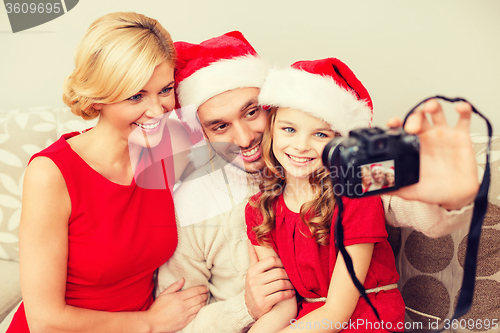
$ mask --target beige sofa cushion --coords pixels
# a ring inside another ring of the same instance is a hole
[[[87,122],[71,113],[68,108],[36,108],[34,109],[22,110],[0,111],[0,259],[18,261],[19,257],[18,240],[18,232],[21,208],[22,183],[25,170],[30,157],[34,154],[56,141],[63,133],[82,130],[94,126],[96,120]]]
[[[0,260],[0,296],[0,323],[11,311],[21,300],[20,286],[19,275],[19,265],[17,262],[4,260]]]

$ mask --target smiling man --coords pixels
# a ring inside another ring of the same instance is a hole
[[[383,164],[373,164],[369,167],[371,168],[372,183],[370,187],[369,186],[369,191],[372,191],[377,190],[382,188],[385,178],[384,169],[382,165]]]
[[[193,164],[199,168],[181,183],[174,196],[179,238],[177,250],[173,258],[159,269],[159,293],[174,281],[185,278],[188,285],[207,285],[210,291],[210,299],[205,311],[199,313],[182,332],[244,332],[261,316],[283,299],[292,297],[294,292],[280,261],[272,259],[251,264],[248,250],[244,209],[249,197],[258,191],[259,173],[264,166],[260,147],[268,113],[258,105],[259,89],[263,84],[269,68],[268,64],[259,57],[253,48],[239,32],[231,32],[197,44],[179,42],[175,44],[178,54],[178,61],[176,70],[177,96],[182,109],[181,119],[195,131],[201,131],[210,144],[195,149],[192,156]]]
[[[196,44],[180,42],[175,43],[178,54],[176,73],[176,93],[182,109],[181,119],[194,131],[203,132],[207,145],[194,149],[191,158],[197,169],[179,186],[174,195],[178,234],[178,247],[169,261],[160,268],[158,278],[158,293],[182,278],[186,279],[185,286],[207,285],[210,292],[210,300],[182,332],[246,332],[253,323],[280,301],[293,296],[294,291],[279,259],[270,257],[258,262],[254,253],[248,249],[244,209],[249,197],[258,191],[260,171],[265,167],[261,154],[262,136],[267,123],[268,113],[258,105],[259,89],[265,80],[269,67],[239,32],[233,32]],[[470,108],[461,107],[459,126],[455,128],[448,127],[438,103],[429,103],[425,109],[434,119],[434,126],[429,125],[422,110],[410,117],[406,127],[416,134],[426,133],[421,139],[421,179],[419,184],[398,190],[398,194],[410,199],[426,201],[432,204],[405,200],[394,196],[382,195],[387,221],[393,225],[412,226],[423,233],[436,237],[460,228],[471,218],[472,205],[457,212],[448,210],[458,209],[472,201],[478,188],[474,156],[468,134]],[[471,162],[453,174],[464,182],[435,191],[435,187],[443,175],[452,176],[448,167],[456,164],[458,160]],[[465,155],[456,155],[458,146]],[[393,119],[392,125],[402,125]],[[437,171],[436,165],[444,166]]]

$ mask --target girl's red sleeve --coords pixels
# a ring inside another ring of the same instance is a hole
[[[344,228],[344,246],[366,243],[376,243],[385,240],[388,236],[385,224],[385,216],[382,202],[380,197],[370,196],[372,197],[359,198],[355,199],[343,198],[344,210],[342,217],[342,224]],[[336,220],[337,208],[333,219]]]
[[[260,245],[257,241],[257,239],[254,232],[253,232],[252,228],[261,224],[262,220],[262,216],[258,210],[258,209],[252,206],[251,206],[250,202],[246,204],[245,211],[245,219],[247,227],[247,234],[249,239],[253,245]],[[258,196],[260,193],[250,198],[250,201],[255,201]]]

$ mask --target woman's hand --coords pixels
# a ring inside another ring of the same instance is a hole
[[[185,280],[181,280],[171,285],[160,294],[147,312],[148,321],[151,327],[151,332],[175,332],[184,328],[195,317],[198,312],[206,303],[208,296],[208,289],[204,286],[200,286],[192,287],[183,291],[179,291],[184,284]]]
[[[418,183],[386,194],[396,195],[409,200],[417,200],[432,204],[438,204],[449,210],[459,209],[464,206],[470,204],[474,200],[479,188],[476,161],[469,134],[469,128],[472,109],[468,103],[457,103],[456,110],[459,114],[459,120],[454,128],[448,125],[440,104],[435,100],[430,100],[412,114],[408,119],[404,129],[408,133],[418,135],[420,142],[420,178]],[[386,124],[390,127],[402,127],[402,121],[398,119],[392,119]],[[430,114],[433,124],[432,126],[426,118],[426,114]]]

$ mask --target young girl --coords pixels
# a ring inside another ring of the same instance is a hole
[[[259,97],[259,103],[271,106],[269,124],[263,139],[263,154],[266,165],[259,193],[252,197],[246,208],[246,220],[249,238],[255,247],[259,260],[269,256],[279,257],[297,292],[297,298],[283,301],[275,305],[270,312],[261,317],[252,328],[251,332],[288,332],[301,327],[311,332],[321,331],[338,332],[373,332],[402,330],[404,322],[404,304],[396,284],[398,280],[393,253],[387,239],[383,208],[380,198],[342,199],[344,208],[342,219],[344,230],[344,243],[353,261],[356,276],[364,286],[371,302],[377,309],[382,321],[378,320],[351,280],[342,256],[335,245],[332,230],[336,213],[333,189],[328,172],[322,163],[322,151],[326,144],[337,135],[348,135],[349,129],[370,126],[372,111],[371,100],[366,90],[346,65],[336,59],[296,62],[292,68],[270,71]]]
[[[383,188],[386,188],[395,186],[395,172],[394,167],[390,167],[385,170],[385,180]]]

